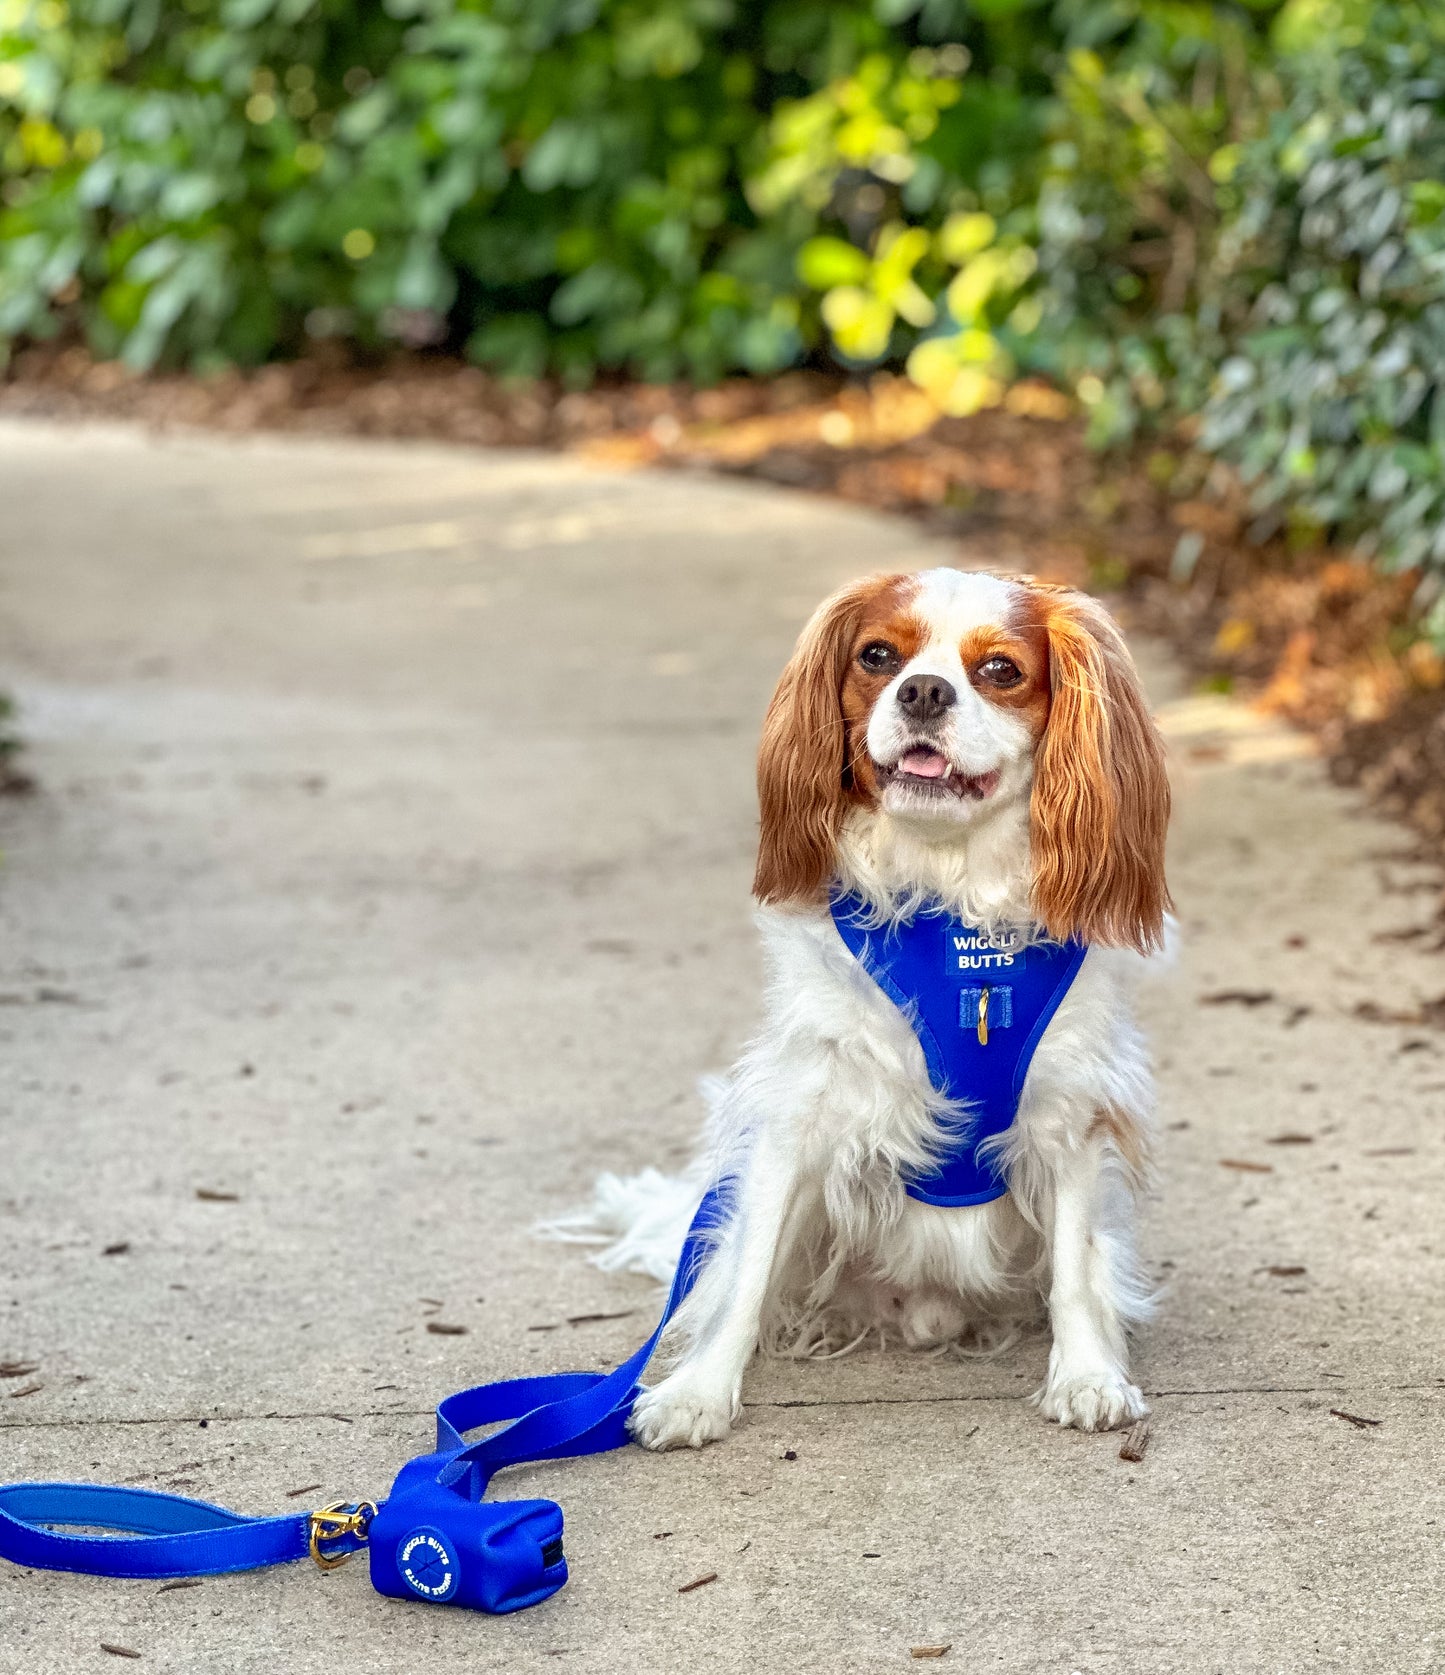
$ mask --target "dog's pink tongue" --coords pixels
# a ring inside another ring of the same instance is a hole
[[[900,760],[899,766],[902,771],[912,776],[928,779],[940,779],[946,776],[949,770],[945,757],[936,751],[924,748],[909,750]]]

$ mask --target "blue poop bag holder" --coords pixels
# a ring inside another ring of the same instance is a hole
[[[666,1325],[694,1284],[727,1204],[730,1182],[710,1187],[692,1222],[660,1322],[641,1348],[610,1373],[574,1372],[496,1382],[451,1394],[436,1409],[437,1449],[405,1464],[384,1503],[337,1504],[311,1513],[254,1519],[197,1499],[142,1489],[70,1483],[18,1483],[0,1487],[0,1556],[22,1566],[128,1578],[174,1578],[248,1570],[311,1556],[324,1570],[335,1567],[364,1545],[369,1551],[371,1584],[384,1595],[503,1614],[537,1604],[559,1590],[567,1579],[561,1507],[549,1500],[488,1501],[483,1498],[493,1474],[509,1465],[609,1451],[630,1441],[626,1423],[643,1374]],[[511,1423],[468,1446],[464,1432],[503,1421]],[[107,1535],[68,1533],[80,1529],[124,1532]]]
[[[661,1319],[650,1338],[612,1373],[566,1373],[490,1383],[450,1395],[436,1409],[437,1448],[402,1467],[385,1502],[340,1503],[309,1513],[255,1519],[192,1498],[133,1488],[61,1483],[0,1485],[0,1557],[24,1566],[130,1578],[186,1577],[253,1569],[310,1556],[326,1570],[367,1546],[372,1584],[383,1595],[503,1614],[537,1604],[561,1589],[567,1578],[561,1507],[549,1500],[489,1501],[484,1498],[493,1474],[509,1466],[607,1451],[629,1442],[627,1423],[644,1373],[665,1328],[698,1276],[731,1199],[730,1179],[708,1189],[691,1224]],[[908,1018],[919,1039],[931,1081],[941,1092],[967,1087],[972,1116],[966,1131],[948,1133],[932,1171],[904,1184],[913,1197],[940,1206],[979,1205],[1004,1194],[1008,1186],[988,1141],[1012,1125],[1033,1051],[1081,967],[1086,949],[1078,942],[1026,944],[1015,935],[984,933],[936,910],[874,934],[855,899],[839,895],[831,903],[839,937],[864,971]],[[469,1445],[464,1433],[499,1423],[504,1427]],[[67,1533],[100,1529],[120,1534]]]

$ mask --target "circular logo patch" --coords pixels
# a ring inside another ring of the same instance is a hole
[[[417,1597],[433,1602],[446,1602],[456,1593],[460,1579],[460,1567],[451,1545],[439,1530],[422,1525],[409,1533],[400,1544],[397,1555],[398,1569],[403,1580]]]

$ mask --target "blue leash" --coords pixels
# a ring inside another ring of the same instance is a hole
[[[536,1604],[559,1590],[567,1579],[561,1507],[549,1500],[489,1501],[483,1498],[494,1474],[511,1465],[609,1451],[630,1441],[627,1423],[643,1374],[665,1328],[698,1276],[730,1198],[730,1180],[709,1188],[691,1224],[661,1319],[646,1343],[611,1373],[575,1372],[499,1381],[451,1394],[436,1407],[437,1449],[405,1464],[384,1503],[342,1503],[310,1513],[253,1519],[205,1501],[150,1490],[70,1483],[22,1483],[0,1486],[0,1557],[28,1567],[128,1578],[188,1577],[253,1569],[310,1557],[330,1569],[363,1546],[369,1549],[371,1582],[381,1594],[505,1613]],[[506,1427],[468,1445],[465,1432],[507,1420]],[[78,1529],[124,1532],[110,1535],[68,1533]]]

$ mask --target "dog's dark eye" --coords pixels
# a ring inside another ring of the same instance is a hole
[[[858,655],[858,661],[865,670],[875,674],[895,673],[902,667],[902,658],[898,650],[888,642],[876,641],[864,646]]]
[[[977,677],[989,685],[1001,688],[1015,687],[1023,678],[1023,673],[1016,663],[1006,656],[996,655],[984,661],[976,670]]]

